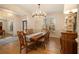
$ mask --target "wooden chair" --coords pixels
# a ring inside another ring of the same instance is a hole
[[[49,32],[47,32],[42,39],[39,40],[39,42],[40,42],[42,47],[44,47],[44,50],[47,46],[49,41]]]
[[[26,51],[27,54],[28,52],[28,48],[30,48],[33,43],[34,42],[27,42],[26,39],[25,33],[22,31],[17,31],[18,36],[20,44],[20,54],[24,48]]]
[[[49,30],[45,28],[44,28],[40,31],[43,32],[48,32]]]
[[[20,49],[20,54],[24,48],[25,50],[26,48],[26,42],[24,34],[22,31],[17,31],[18,39],[19,37]]]
[[[48,44],[49,40],[49,38],[50,32],[47,32],[45,36],[45,44]]]
[[[25,29],[27,35],[30,34],[34,33],[33,32],[33,29]]]

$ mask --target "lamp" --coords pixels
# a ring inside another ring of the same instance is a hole
[[[32,15],[32,17],[39,16],[44,16],[45,18],[46,14],[46,13],[40,10],[40,4],[38,4],[38,8]]]

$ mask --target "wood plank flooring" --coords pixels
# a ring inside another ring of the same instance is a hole
[[[60,54],[60,40],[57,38],[50,38],[49,44],[48,45],[46,49],[42,48],[43,47],[38,47],[38,49],[30,51],[28,54]],[[19,54],[19,41],[17,39],[17,41],[9,43],[4,45],[0,45],[0,54]],[[25,51],[25,49],[23,52],[24,55]]]

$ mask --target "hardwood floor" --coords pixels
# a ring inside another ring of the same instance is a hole
[[[60,52],[60,40],[57,38],[50,38],[49,44],[48,45],[46,49],[45,49],[42,47],[38,47],[38,49],[30,51],[29,52],[28,54],[59,54]],[[17,41],[9,43],[5,45],[0,45],[0,54],[19,54],[19,41],[17,39]],[[23,55],[25,51],[24,49],[23,53]]]

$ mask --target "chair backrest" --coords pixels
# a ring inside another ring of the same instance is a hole
[[[32,34],[33,33],[33,29],[25,29],[27,35],[28,34]]]
[[[19,37],[20,47],[25,46],[26,46],[26,39],[25,35],[23,31],[17,31],[18,39]]]
[[[48,31],[45,35],[45,42],[48,42],[49,40],[50,31],[49,33]]]
[[[48,29],[44,28],[40,31],[44,32],[48,32]]]
[[[29,34],[32,34],[33,33],[33,29],[28,29]]]

